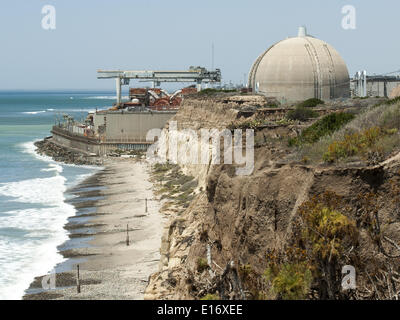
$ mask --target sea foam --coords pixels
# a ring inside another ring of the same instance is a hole
[[[118,98],[115,96],[92,96],[90,97],[86,97],[83,99],[92,100],[115,100]],[[129,99],[129,96],[122,96],[121,98],[127,100],[125,99]]]
[[[59,171],[54,171],[55,176],[47,178],[39,178],[7,183],[0,186],[0,194],[9,197],[14,201],[30,204],[41,204],[43,208],[30,208],[6,212],[0,221],[0,234],[8,234],[1,231],[10,229],[24,232],[23,237],[8,239],[4,236],[0,237],[0,255],[4,260],[0,263],[2,274],[0,281],[0,299],[20,299],[35,276],[47,274],[55,265],[65,260],[57,251],[56,247],[68,239],[67,232],[63,227],[67,221],[68,217],[75,214],[75,208],[71,205],[65,203],[64,193],[66,189],[65,184],[65,177],[61,176]]]
[[[5,183],[0,183],[0,195],[10,197],[10,201],[23,203],[26,208],[2,213],[0,221],[0,268],[1,272],[0,283],[0,299],[21,299],[25,291],[36,276],[44,275],[48,273],[58,264],[66,260],[57,252],[57,247],[68,239],[68,233],[63,227],[67,222],[68,217],[72,216],[77,212],[73,206],[65,202],[65,192],[67,188],[67,180],[63,175],[63,166],[46,156],[42,156],[35,153],[34,141],[18,145],[21,151],[32,155],[39,160],[47,162],[48,166],[41,170],[47,176]],[[81,181],[93,173],[87,173],[74,176],[74,184]],[[88,170],[96,167],[88,166]]]
[[[44,113],[47,111],[45,110],[42,110],[38,111],[32,111],[22,112],[22,114],[30,114],[34,115],[37,114]]]

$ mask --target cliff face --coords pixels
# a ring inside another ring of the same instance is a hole
[[[397,203],[388,199],[388,194],[397,194],[393,186],[398,184],[398,171],[400,167],[397,156],[373,167],[343,168],[305,165],[291,161],[290,151],[287,145],[287,136],[296,136],[304,124],[278,124],[285,112],[279,109],[253,108],[249,106],[266,104],[262,97],[207,100],[188,100],[173,120],[178,122],[178,128],[190,128],[197,131],[203,128],[226,128],[232,124],[251,123],[262,115],[263,119],[271,119],[271,124],[257,127],[255,134],[254,172],[250,175],[240,176],[235,174],[235,165],[223,164],[181,165],[183,171],[199,180],[197,195],[181,216],[173,217],[165,233],[161,247],[162,261],[159,272],[152,275],[144,297],[148,299],[197,299],[211,293],[223,298],[241,299],[246,298],[260,298],[252,291],[269,291],[263,283],[262,276],[269,264],[266,252],[283,252],[294,245],[295,237],[298,232],[299,208],[308,200],[327,191],[332,191],[341,198],[342,204],[340,208],[347,208],[346,215],[355,222],[359,233],[357,243],[346,257],[338,259],[338,264],[356,264],[358,279],[357,285],[362,289],[355,298],[367,297],[372,286],[383,286],[379,272],[385,273],[385,265],[393,265],[396,246],[378,241],[371,236],[371,225],[363,223],[363,194],[373,194],[375,205],[379,207],[380,226],[385,226],[385,236],[394,243],[400,243],[400,217],[397,213]],[[243,266],[250,266],[253,274],[257,276],[256,284],[247,282],[240,271]],[[314,286],[318,287],[323,278],[314,280]],[[325,298],[319,290],[318,298]],[[379,280],[369,281],[375,275]]]

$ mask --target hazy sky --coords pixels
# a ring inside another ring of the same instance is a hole
[[[399,0],[329,0],[289,0],[264,1],[250,0],[195,0],[56,0],[0,0],[0,90],[21,89],[115,89],[113,80],[96,80],[96,70],[100,68],[185,70],[191,65],[211,67],[211,47],[213,42],[215,48],[214,65],[222,70],[223,81],[242,82],[256,57],[271,45],[289,36],[296,36],[299,25],[306,25],[309,33],[333,45],[346,61],[351,76],[358,70],[366,68],[369,74],[390,72],[400,69],[400,44],[397,25],[400,8]],[[43,30],[41,23],[43,6],[49,4],[56,7],[56,30]],[[341,12],[343,6],[349,4],[356,8],[356,30],[343,30],[341,23],[343,16]]]

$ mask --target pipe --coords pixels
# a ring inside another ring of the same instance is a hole
[[[148,90],[148,93],[156,99],[159,99],[160,98],[154,91],[150,90]]]
[[[173,93],[170,97],[170,101],[171,100],[176,96],[181,93],[182,93],[182,90],[177,90],[177,91]]]
[[[118,107],[121,103],[121,79],[122,78],[118,77],[116,79],[116,93],[117,101],[117,105]]]

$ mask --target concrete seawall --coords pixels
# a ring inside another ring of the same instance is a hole
[[[64,147],[75,150],[78,150],[83,153],[88,154],[93,154],[100,155],[100,141],[96,139],[78,135],[71,133],[68,131],[54,125],[51,131],[53,137],[52,141],[57,144]]]
[[[130,150],[147,150],[148,146],[151,145],[151,142],[141,141],[132,141],[110,142],[103,142],[98,139],[87,137],[81,135],[75,134],[56,126],[55,125],[51,131],[53,137],[51,141],[58,145],[72,150],[81,152],[87,155],[92,155],[103,156],[110,152],[117,149]]]
[[[52,131],[53,137],[52,142],[60,146],[89,155],[93,155],[102,156],[117,149],[128,150],[146,150],[152,142],[146,142],[146,137],[149,131],[153,129],[162,129],[168,120],[177,113],[171,111],[149,112],[100,111],[94,115],[94,130],[97,134],[96,137],[84,135],[85,129],[80,133],[74,132],[68,125],[64,127],[58,126],[53,126]]]

